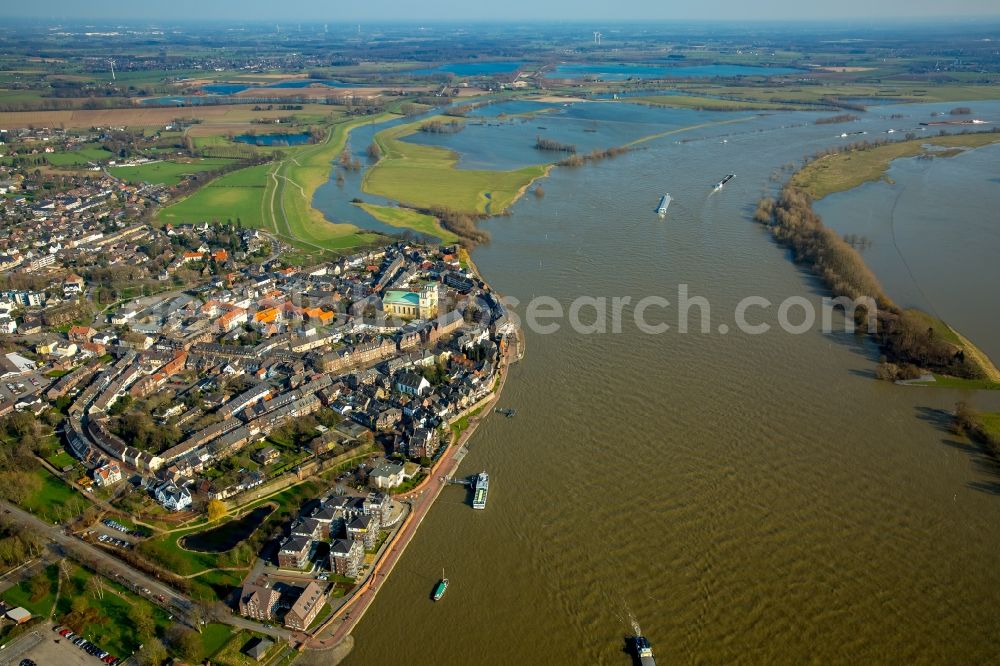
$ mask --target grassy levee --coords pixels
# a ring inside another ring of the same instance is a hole
[[[437,218],[411,209],[406,208],[365,203],[358,203],[357,206],[379,221],[397,227],[411,229],[419,233],[436,237],[446,244],[457,242],[460,240],[458,236],[450,231],[443,228]]]
[[[701,123],[693,125],[677,128],[654,134],[645,136],[625,144],[625,148],[632,148],[641,144],[668,136],[702,128],[736,123],[740,122],[744,122],[753,118],[753,116],[746,116],[739,118],[733,118],[725,120]]]
[[[892,161],[899,158],[928,154],[936,154],[942,157],[950,157],[964,150],[1000,142],[1000,132],[976,132],[974,133],[930,136],[890,143],[869,148],[833,153],[812,161],[795,174],[791,180],[792,185],[802,190],[814,201],[833,193],[849,190],[866,182],[876,181],[884,177]],[[927,145],[956,149],[956,151],[942,151],[935,153],[926,149]]]
[[[361,125],[384,122],[395,117],[391,114],[381,114],[377,116],[356,118],[333,126],[324,140],[320,143],[297,149],[281,162],[274,173],[270,187],[277,187],[280,191],[280,197],[276,197],[272,213],[280,235],[287,235],[288,240],[316,249],[341,250],[378,242],[379,234],[360,231],[355,225],[329,222],[321,212],[312,207],[311,203],[316,190],[329,179],[333,161],[345,148],[350,131]]]
[[[329,222],[311,203],[317,188],[328,180],[333,161],[344,148],[350,131],[363,124],[385,121],[395,117],[392,113],[353,119],[332,126],[324,140],[316,144],[286,149],[282,161],[241,169],[220,177],[183,199],[160,211],[156,219],[161,222],[185,223],[217,220],[221,222],[239,219],[244,226],[263,229],[311,255],[339,251],[379,242],[379,234],[361,231],[353,225]]]
[[[437,121],[446,122],[450,120],[442,115],[387,129],[376,134],[375,141],[381,149],[382,157],[364,176],[362,191],[387,197],[411,206],[428,209],[444,208],[463,213],[476,215],[501,213],[517,200],[534,180],[546,175],[552,165],[537,165],[509,171],[471,170],[456,168],[459,156],[452,151],[441,147],[421,145],[401,140],[417,131],[422,123]]]

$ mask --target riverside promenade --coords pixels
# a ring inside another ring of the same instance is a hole
[[[450,445],[419,486],[398,499],[410,501],[411,509],[405,521],[361,585],[343,605],[301,645],[299,649],[318,650],[329,650],[342,645],[374,600],[382,584],[388,577],[440,493],[457,471],[466,452],[466,444],[477,428],[483,417],[490,413],[489,409],[497,400],[501,394],[507,378],[510,364],[518,360],[523,353],[523,344],[518,337],[518,344],[508,346],[500,365],[500,379],[496,390],[479,404],[479,415],[469,417],[469,427]],[[339,648],[330,656],[335,660],[329,663],[336,664],[349,653]]]

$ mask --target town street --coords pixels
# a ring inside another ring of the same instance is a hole
[[[78,560],[93,564],[100,569],[101,573],[134,589],[145,596],[153,603],[163,606],[180,618],[185,614],[179,609],[190,609],[194,603],[163,583],[105,552],[101,549],[65,532],[63,528],[46,523],[32,514],[4,501],[0,501],[0,505],[7,515],[49,539],[61,553],[73,553]],[[281,628],[266,626],[237,615],[217,618],[220,622],[241,628],[266,634],[280,640],[287,640],[293,636],[292,632]],[[191,623],[185,617],[184,622]]]

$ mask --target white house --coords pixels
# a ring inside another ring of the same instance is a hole
[[[172,482],[168,481],[155,488],[154,492],[154,496],[157,501],[166,508],[173,511],[180,511],[190,506],[192,502],[192,497],[190,492],[186,487],[178,486]]]
[[[371,486],[380,489],[388,489],[400,485],[405,479],[403,463],[389,461],[385,461],[376,467],[369,475],[368,481]]]

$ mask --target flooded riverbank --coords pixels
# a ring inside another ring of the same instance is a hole
[[[421,635],[420,646],[405,657],[414,664],[460,663],[471,653],[479,663],[628,664],[621,640],[635,618],[665,663],[853,662],[983,663],[993,661],[1000,587],[1000,474],[978,449],[947,431],[948,412],[959,398],[1000,410],[1000,396],[892,386],[871,379],[878,351],[863,339],[847,333],[721,333],[740,300],[755,294],[773,303],[800,296],[817,306],[825,294],[814,279],[794,265],[750,217],[757,197],[776,188],[775,171],[841,139],[807,112],[758,115],[649,142],[640,151],[575,169],[556,169],[544,182],[545,198],[525,197],[508,216],[485,223],[494,240],[472,255],[483,274],[499,291],[523,302],[545,294],[566,305],[580,296],[674,296],[680,283],[711,303],[711,332],[645,334],[627,325],[620,334],[582,335],[565,326],[552,335],[526,330],[528,356],[511,370],[503,401],[518,418],[488,417],[477,432],[462,471],[490,471],[490,502],[486,511],[472,511],[459,488],[445,490],[354,634],[357,644],[347,664],[387,663],[398,657],[391,635]],[[873,135],[917,123],[946,105],[882,107],[863,116],[854,129]],[[623,110],[662,132],[700,120],[678,110]],[[434,605],[426,595],[444,566],[451,582],[447,598]],[[664,191],[675,199],[663,221],[652,211]],[[458,152],[473,128],[446,138]],[[954,215],[951,224],[974,236],[972,222]],[[737,177],[717,194],[710,189],[727,172]],[[997,103],[976,103],[977,113],[1000,113]],[[530,159],[527,149],[504,160]]]

